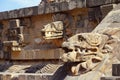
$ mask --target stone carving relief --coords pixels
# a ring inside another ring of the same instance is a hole
[[[48,24],[44,26],[44,29],[42,29],[43,34],[45,39],[51,39],[62,38],[63,36],[63,22],[61,21],[55,21],[57,22],[53,22]]]
[[[100,71],[101,74],[98,78],[94,79],[95,78],[89,79],[89,80],[99,80],[101,75],[106,75],[108,75],[108,72],[110,72],[111,68],[110,68],[113,63],[115,63],[119,62],[118,58],[114,55],[117,54],[118,54],[119,50],[118,45],[120,45],[120,40],[118,35],[120,32],[120,28],[109,28],[111,29],[104,30],[100,33],[92,33],[94,32],[88,33],[80,33],[75,35],[70,38],[65,42],[64,42],[62,46],[64,50],[64,53],[62,57],[61,58],[64,62],[68,62],[77,63],[76,65],[71,66],[71,68],[70,68],[73,75],[79,75],[77,74],[85,75],[90,73],[94,71]],[[81,79],[84,80],[88,80],[88,79]],[[85,76],[88,77],[90,76]],[[109,64],[109,68],[108,66]]]

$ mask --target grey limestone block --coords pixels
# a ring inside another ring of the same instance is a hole
[[[60,5],[60,11],[64,11],[68,10],[68,2],[61,2]]]
[[[1,80],[11,80],[11,75],[9,74],[1,74]]]
[[[115,4],[110,4],[106,5],[103,5],[99,8],[101,8],[102,16],[104,17],[113,9]]]
[[[69,10],[71,10],[75,8],[77,8],[77,1],[75,0],[70,0],[72,1],[68,2]]]
[[[101,80],[120,80],[120,77],[101,77]]]
[[[18,17],[17,10],[13,10],[8,12],[9,18],[17,18]]]
[[[22,8],[18,10],[18,17],[24,17],[25,15],[25,10],[26,9]]]
[[[2,20],[3,19],[2,12],[0,12],[0,20]]]
[[[19,80],[27,80],[27,76],[23,74],[21,75],[19,75]]]
[[[19,27],[20,25],[20,20],[18,19],[12,19],[14,20],[10,20],[9,23],[10,27]]]
[[[12,77],[11,80],[19,80],[19,77],[17,75],[16,77]]]
[[[35,80],[35,76],[37,75],[28,75],[27,78],[27,80]]]
[[[103,5],[107,4],[118,3],[120,2],[120,0],[86,0],[86,3],[87,7],[91,7]]]
[[[38,6],[33,6],[35,7],[24,8],[25,14],[25,16],[30,16],[39,14],[38,13]]]
[[[77,5],[77,8],[82,8],[86,7],[86,1],[84,0],[78,0],[76,1]]]
[[[120,64],[113,64],[112,67],[112,75],[115,76],[120,76]],[[119,77],[119,79],[120,79],[120,78]]]
[[[9,19],[8,12],[9,11],[4,11],[6,12],[0,12],[0,20]]]
[[[38,14],[45,14],[46,4],[45,3],[43,4],[39,4],[38,9]]]

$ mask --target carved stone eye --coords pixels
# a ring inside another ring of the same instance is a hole
[[[83,35],[79,35],[78,37],[78,41],[81,41],[79,42],[85,41],[85,38],[81,36]]]

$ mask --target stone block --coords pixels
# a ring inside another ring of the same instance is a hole
[[[101,80],[120,80],[120,77],[102,77]]]
[[[120,1],[120,0],[86,0],[86,3],[87,7],[93,7],[102,5],[114,3],[119,3]]]
[[[17,18],[18,16],[17,10],[13,10],[8,12],[9,18]]]
[[[3,29],[4,24],[2,23],[0,23],[0,30]]]
[[[2,74],[0,74],[0,80],[2,80]]]
[[[68,4],[69,10],[71,10],[77,8],[77,1],[75,0],[71,0]]]
[[[0,20],[3,20],[2,12],[0,12]]]
[[[27,80],[27,76],[23,74],[21,75],[19,75],[19,80]]]
[[[45,2],[44,4],[39,4],[38,9],[38,14],[45,14],[46,6]]]
[[[53,8],[52,13],[55,12],[59,12],[60,10],[60,3],[53,3],[51,6],[52,10]]]
[[[38,13],[38,6],[33,6],[35,7],[24,8],[25,14],[25,16],[30,16],[39,14]]]
[[[9,74],[1,74],[2,76],[1,75],[1,80],[11,80],[11,75]]]
[[[4,54],[3,51],[0,51],[0,59],[3,59],[4,58]]]
[[[52,75],[49,75],[45,74],[47,75],[41,74],[21,74],[23,75],[19,75],[19,80],[51,80]]]
[[[77,8],[81,8],[86,7],[86,3],[85,0],[78,0],[76,1],[77,3]]]
[[[12,76],[11,80],[19,80],[19,77],[17,76],[13,77]],[[24,79],[23,78],[23,80],[24,80]]]
[[[15,20],[10,20],[9,23],[9,25],[11,28],[16,27],[20,27],[20,20],[18,19],[13,19]]]
[[[61,2],[60,5],[60,11],[65,11],[69,9],[68,7],[68,3],[66,2]]]
[[[114,7],[113,11],[119,10],[120,8],[120,4],[116,4]]]
[[[24,17],[25,15],[25,9],[23,7],[22,9],[18,9],[17,13],[18,11],[18,17]]]
[[[47,59],[45,60],[50,59],[59,59],[62,54],[63,54],[63,50],[61,49],[46,49],[48,50],[44,49],[46,50],[42,49],[35,49],[33,50],[23,50],[20,52],[12,52],[11,55],[11,59],[14,60],[34,60]]]
[[[120,64],[113,64],[112,67],[112,75],[115,76],[120,76]]]
[[[107,4],[109,5],[105,5],[101,6],[102,17],[103,16],[104,17],[113,9],[116,4]]]
[[[8,11],[4,11],[6,12],[0,12],[0,20],[9,19],[8,15]]]
[[[28,75],[27,78],[27,80],[35,80],[35,76],[37,75]]]

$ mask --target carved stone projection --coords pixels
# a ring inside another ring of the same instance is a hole
[[[21,46],[22,48],[24,40],[23,31],[23,26],[20,26],[20,20],[18,19],[13,19],[15,20],[10,20],[9,23],[9,27],[6,32],[7,41],[3,41],[4,47],[4,51],[8,52],[15,51],[21,51]]]
[[[51,39],[62,38],[63,36],[63,22],[61,21],[55,21],[57,22],[53,22],[48,24],[44,26],[44,29],[42,29],[43,34],[45,39]]]
[[[70,68],[73,75],[76,75],[81,74],[78,80],[99,80],[101,76],[106,75],[110,75],[112,64],[115,63],[119,62],[119,61],[115,55],[115,54],[119,52],[120,40],[117,34],[120,33],[120,28],[107,28],[105,31],[104,29],[102,33],[83,33],[77,34],[70,38],[65,42],[64,42],[62,46],[65,52],[62,57],[61,57],[64,62],[70,62],[75,63],[77,64],[70,67]],[[90,76],[94,76],[92,75],[96,76],[90,78]],[[99,75],[97,74],[95,73],[99,73]]]

